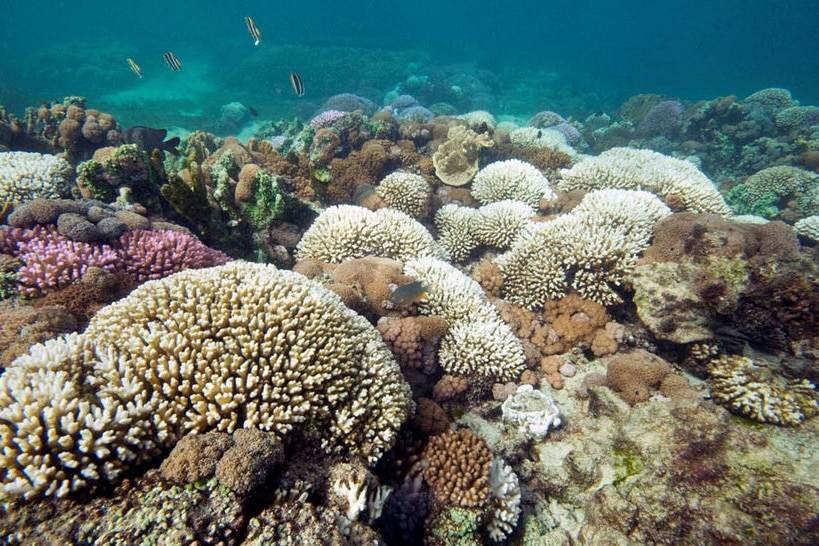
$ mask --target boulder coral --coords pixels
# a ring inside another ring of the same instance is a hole
[[[253,428],[272,432],[286,441],[292,430],[317,438],[328,453],[345,453],[373,463],[393,444],[397,430],[412,411],[411,393],[396,363],[377,331],[363,318],[346,308],[338,297],[303,276],[264,265],[234,262],[219,267],[187,271],[142,285],[125,298],[100,310],[83,334],[74,334],[38,345],[12,363],[0,378],[0,436],[2,443],[0,490],[8,497],[62,496],[104,480],[116,480],[127,467],[149,461],[187,434]]]

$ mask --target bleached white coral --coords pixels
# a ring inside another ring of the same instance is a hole
[[[712,181],[689,162],[671,157],[649,150],[618,147],[606,151],[597,156],[584,159],[569,169],[562,170],[562,179],[557,182],[558,187],[565,191],[577,189],[589,190],[609,188],[645,190],[655,194],[676,210],[718,214],[726,217],[731,215],[731,211]]]
[[[397,171],[388,175],[376,186],[375,191],[388,207],[398,210],[414,218],[423,218],[428,214],[431,191],[430,186],[424,178],[417,174],[401,171]]]
[[[404,273],[422,281],[427,287],[427,298],[418,304],[421,313],[442,316],[450,327],[441,340],[439,360],[443,369],[457,373],[468,373],[505,380],[515,378],[523,369],[525,359],[521,342],[512,332],[509,326],[502,321],[496,308],[488,300],[480,285],[446,262],[428,257],[410,261],[405,264]]]
[[[571,157],[573,162],[578,156],[577,151],[569,145],[564,135],[560,132],[554,129],[544,129],[526,126],[512,130],[509,134],[513,144],[523,147],[547,148],[560,152],[565,153]]]
[[[518,522],[520,510],[521,493],[518,478],[510,466],[506,465],[502,458],[496,457],[492,461],[489,474],[490,502],[493,507],[491,516],[487,524],[487,529],[492,540],[498,542],[503,541],[512,533]]]
[[[11,152],[0,152],[0,204],[15,204],[31,200],[35,198],[56,198],[66,196],[70,189],[70,181],[72,169],[68,162],[57,156],[30,152],[15,151]]]
[[[478,213],[476,209],[469,207],[465,207],[454,204],[447,204],[439,209],[435,215],[435,224],[438,231],[438,242],[449,254],[451,261],[460,262],[468,258],[470,254],[479,244],[473,233],[473,221]]]
[[[296,255],[298,261],[311,258],[330,263],[339,263],[343,261],[368,256],[374,256],[392,258],[403,261],[424,256],[448,257],[446,251],[436,243],[424,226],[402,212],[388,208],[372,211],[365,208],[351,205],[341,205],[328,208],[318,217],[304,234],[297,246]]]
[[[364,318],[348,309],[334,293],[298,274],[263,265],[236,261],[220,267],[185,271],[160,280],[147,282],[119,301],[100,310],[83,333],[34,347],[11,364],[0,378],[0,491],[8,496],[64,495],[99,479],[115,480],[128,466],[148,461],[187,433],[254,427],[283,436],[295,428],[310,426],[304,433],[317,435],[328,453],[356,453],[373,463],[392,444],[398,428],[412,410],[411,392],[379,333]]]
[[[819,215],[814,215],[798,220],[794,225],[794,229],[798,235],[815,242],[819,242]]]
[[[599,190],[588,194],[572,212],[549,222],[531,223],[525,227],[508,252],[498,257],[495,262],[501,269],[504,279],[504,293],[509,301],[528,308],[535,308],[550,300],[565,296],[570,286],[583,297],[607,305],[622,301],[614,288],[621,285],[625,277],[634,267],[639,255],[648,245],[654,224],[671,211],[650,193],[624,190]]]
[[[493,162],[486,166],[477,173],[472,182],[472,194],[474,198],[484,205],[503,200],[514,200],[521,201],[533,207],[539,207],[541,200],[551,201],[555,200],[556,196],[549,186],[549,181],[534,165],[515,159]]]
[[[504,422],[512,423],[522,434],[539,439],[547,437],[549,429],[559,427],[561,422],[559,409],[551,397],[539,390],[535,390],[532,385],[525,384],[519,386],[516,391],[502,403],[502,418]]]
[[[495,129],[497,124],[495,117],[490,112],[483,110],[475,110],[456,117],[465,121],[472,130],[481,129],[484,124],[486,128]]]

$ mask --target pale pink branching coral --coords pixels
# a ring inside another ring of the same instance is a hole
[[[17,228],[0,230],[0,252],[16,256],[24,264],[18,271],[18,283],[21,294],[32,297],[62,288],[80,279],[90,266],[114,272],[126,273],[139,282],[161,278],[185,269],[194,269],[224,264],[230,259],[226,254],[209,248],[193,236],[180,232],[166,230],[148,231],[139,230],[127,232],[109,244],[75,242],[59,234],[54,226],[37,226],[32,229]]]

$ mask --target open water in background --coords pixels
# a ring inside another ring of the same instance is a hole
[[[509,113],[527,116],[539,110],[553,109],[580,116],[586,111],[615,106],[637,93],[657,93],[692,100],[735,94],[742,97],[764,87],[786,87],[803,104],[819,104],[819,58],[816,48],[819,3],[809,0],[576,0],[566,1],[422,0],[398,2],[385,0],[202,1],[84,1],[2,0],[0,11],[0,101],[16,112],[39,101],[77,95],[89,97],[89,107],[107,107],[114,115],[135,118],[153,109],[183,110],[189,106],[155,100],[134,105],[132,100],[141,94],[157,99],[165,90],[208,105],[240,100],[261,106],[260,112],[285,115],[298,114],[286,77],[290,70],[303,74],[311,107],[333,93],[353,92],[385,93],[420,66],[449,65],[493,76],[491,96],[478,104],[498,114]],[[183,72],[172,75],[161,58],[165,50],[173,50],[183,63]],[[255,49],[242,17],[251,15],[262,32],[263,43]],[[293,60],[289,70],[281,60],[260,62],[265,48],[276,49]],[[142,67],[145,78],[139,81],[128,69],[125,57],[133,57]],[[572,102],[572,95],[586,98]]]

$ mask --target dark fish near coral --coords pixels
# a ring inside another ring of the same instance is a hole
[[[173,71],[181,71],[181,64],[179,60],[176,56],[172,51],[168,51],[163,54],[164,60]]]
[[[130,69],[135,73],[133,74],[137,75],[141,80],[143,76],[141,69],[137,63],[131,58],[127,58],[127,61],[130,67]]]
[[[174,137],[166,141],[167,129],[157,129],[144,126],[133,126],[123,131],[122,135],[123,141],[127,144],[133,144],[137,146],[141,149],[149,152],[155,149],[163,150],[168,152],[175,156],[179,156],[179,152],[176,148],[180,143],[179,137]]]
[[[394,305],[403,305],[416,302],[426,297],[427,293],[427,286],[421,281],[413,281],[413,282],[396,287],[393,291],[388,301]]]
[[[250,116],[257,117],[258,115],[258,111],[253,107],[249,105],[247,106],[249,113],[252,115]]]
[[[246,15],[245,20],[249,32],[252,37],[255,41],[254,45],[257,46],[261,43],[261,37],[260,32],[252,18]]]
[[[291,84],[296,95],[300,97],[304,95],[305,91],[303,81],[299,74],[294,72],[290,74],[290,78]]]

